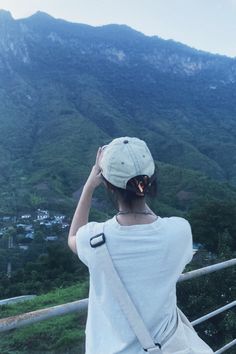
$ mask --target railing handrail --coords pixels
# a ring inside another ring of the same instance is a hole
[[[9,330],[22,327],[31,324],[35,323],[55,317],[72,313],[76,312],[79,313],[83,313],[87,310],[88,304],[88,298],[71,302],[46,308],[25,313],[19,315],[8,317],[9,318],[0,319],[0,332],[8,331]]]
[[[225,261],[215,264],[208,266],[195,270],[191,271],[181,274],[178,280],[178,282],[186,281],[190,279],[191,279],[204,275],[221,270],[232,266],[236,265],[236,258],[233,258],[233,259]]]
[[[232,302],[213,311],[193,321],[190,323],[194,326],[199,324],[225,311],[235,306],[236,306],[236,300]]]
[[[21,327],[58,316],[76,312],[83,313],[87,310],[88,303],[88,299],[83,299],[72,302],[43,309],[38,310],[14,316],[2,319],[0,319],[0,332],[2,332]],[[216,264],[198,269],[193,271],[187,272],[181,275],[178,282],[181,282],[224,269],[231,266],[236,265],[236,258]],[[222,307],[192,322],[193,325],[196,325],[236,305],[236,301],[233,302]],[[236,344],[236,339],[221,348],[214,354],[218,354],[222,353]]]
[[[72,302],[34,311],[2,319],[0,319],[0,332],[8,331],[15,328],[19,328],[24,326],[30,324],[45,320],[61,315],[69,314],[75,312],[79,313],[83,313],[87,310],[88,302],[88,298]],[[236,306],[236,300],[211,312],[191,322],[193,326],[197,325],[220,313],[221,313],[235,306]]]
[[[216,351],[214,354],[220,354],[231,348],[235,345],[236,345],[236,339],[233,340],[227,344],[223,347]]]
[[[0,306],[6,305],[9,304],[14,304],[19,302],[23,302],[27,300],[31,300],[37,296],[35,295],[21,295],[23,296],[19,296],[5,299],[0,300]]]

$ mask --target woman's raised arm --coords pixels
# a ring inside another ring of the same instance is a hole
[[[95,189],[100,185],[102,181],[101,170],[99,166],[99,162],[102,150],[100,147],[97,152],[96,161],[84,186],[76,209],[73,217],[69,232],[68,239],[68,245],[74,253],[77,253],[76,246],[76,234],[79,228],[88,223],[89,214],[91,205],[92,196]]]

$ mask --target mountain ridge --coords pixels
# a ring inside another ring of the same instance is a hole
[[[142,31],[134,29],[126,24],[117,24],[113,23],[97,26],[90,25],[76,22],[72,22],[61,18],[57,18],[43,11],[37,11],[31,15],[27,17],[22,18],[14,19],[10,11],[2,9],[0,9],[0,18],[5,19],[9,19],[16,22],[26,22],[37,19],[52,20],[56,22],[60,21],[72,25],[79,26],[83,26],[89,28],[103,29],[108,28],[108,29],[113,27],[116,28],[122,28],[140,35],[143,37],[150,38],[154,40],[157,39],[162,40],[163,42],[176,44],[183,48],[187,50],[195,51],[197,53],[205,54],[210,55],[214,57],[221,57],[227,58],[232,60],[236,60],[236,58],[232,58],[227,56],[228,55],[213,53],[192,47],[188,45],[172,39],[164,39],[157,35],[145,35]]]
[[[77,189],[76,178],[83,180],[92,162],[96,147],[118,136],[126,135],[137,136],[146,140],[152,151],[156,160],[178,167],[195,170],[221,181],[236,184],[236,108],[234,103],[236,98],[236,60],[222,56],[202,52],[172,41],[163,40],[158,37],[149,37],[124,25],[111,25],[96,27],[59,20],[44,13],[38,13],[25,19],[7,21],[6,27],[0,20],[0,127],[2,134],[0,145],[1,153],[0,166],[11,166],[6,172],[6,179],[11,180],[16,191],[21,190],[21,200],[26,198],[24,190],[31,187],[31,194],[39,192],[33,190],[32,181],[49,181],[50,188],[61,197],[68,197]],[[13,179],[10,172],[16,175]],[[73,158],[77,153],[78,159]]]
[[[148,36],[139,31],[135,30],[130,27],[126,25],[121,25],[111,24],[100,26],[95,27],[88,25],[77,23],[72,23],[68,21],[61,19],[57,19],[50,15],[44,12],[39,11],[32,15],[26,18],[14,20],[10,12],[4,10],[0,10],[2,14],[4,14],[3,18],[11,19],[10,22],[14,22],[15,24],[30,25],[33,23],[43,27],[45,26],[45,22],[55,27],[53,28],[58,30],[61,24],[66,25],[68,30],[68,28],[87,29],[96,39],[96,33],[101,35],[105,35],[106,39],[106,33],[109,35],[114,36],[114,34],[121,35],[122,31],[126,34],[129,33],[134,37],[144,39],[149,41],[149,43],[153,44],[153,42],[159,43],[159,47],[169,45],[169,51],[173,47],[172,51],[176,51],[176,46],[187,52],[193,53],[199,56],[199,55],[217,60],[218,59],[224,59],[230,63],[236,65],[236,59],[225,56],[224,55],[214,54],[193,48],[179,42],[176,42],[172,40],[166,40],[161,38],[157,36]],[[44,29],[46,33],[50,29],[46,27]],[[199,63],[200,68],[202,63]],[[188,61],[191,58],[187,58]],[[125,39],[124,37],[121,39]]]

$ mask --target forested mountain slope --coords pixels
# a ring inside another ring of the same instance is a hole
[[[9,12],[0,11],[0,164],[1,171],[0,180],[2,201],[1,212],[45,205],[68,206],[73,193],[81,186],[94,158],[97,147],[118,136],[137,136],[146,140],[156,160],[163,163],[159,173],[166,170],[165,163],[172,165],[172,175],[179,167],[198,172],[189,172],[191,179],[177,193],[184,189],[188,192],[196,192],[204,175],[225,183],[222,199],[235,196],[233,186],[236,182],[236,60],[196,50],[176,42],[163,40],[157,37],[148,37],[126,26],[114,25],[96,27],[59,20],[40,12],[26,19],[14,20]],[[168,173],[162,175],[168,186]],[[212,197],[216,194],[213,187]],[[205,188],[209,191],[207,183]]]
[[[126,26],[112,25],[97,27],[66,22],[39,12],[29,18],[14,20],[9,12],[0,10],[0,255],[0,299],[29,293],[40,294],[57,289],[52,293],[38,298],[30,304],[6,308],[1,312],[4,317],[39,308],[73,300],[87,296],[87,269],[69,250],[67,244],[68,227],[76,199],[94,160],[97,148],[118,136],[136,136],[146,140],[158,165],[158,197],[151,206],[160,216],[177,215],[187,217],[192,227],[194,240],[205,247],[194,259],[189,268],[198,268],[235,257],[236,243],[236,103],[236,59],[195,50],[179,43],[163,40],[158,37],[148,37]],[[79,319],[74,315],[30,327],[5,335],[1,343],[0,352],[30,352],[36,348],[41,352],[76,353],[83,352],[83,326],[85,318]],[[185,283],[183,288],[179,287],[178,303],[190,319],[195,319],[235,299],[235,270],[229,269]],[[216,349],[232,340],[235,332],[235,319],[233,311],[227,311],[227,316],[220,315],[198,327],[204,339]],[[101,221],[114,214],[111,205],[101,201],[104,191],[100,188],[95,195],[91,219]],[[54,212],[42,225],[35,212],[36,208],[45,208],[44,213]],[[61,213],[66,223],[52,224]],[[29,219],[21,219],[24,212],[29,212]],[[79,282],[71,288],[57,290]]]

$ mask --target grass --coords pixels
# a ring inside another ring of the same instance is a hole
[[[32,325],[26,326],[20,329],[11,330],[0,335],[0,354],[26,354],[32,353],[37,354],[51,354],[55,353],[72,354],[80,354],[84,353],[84,333],[86,318],[86,314],[80,315],[75,313],[40,322]],[[23,313],[81,299],[87,297],[88,291],[88,283],[84,282],[64,289],[58,289],[47,294],[38,296],[32,300],[17,304],[7,305],[1,307],[0,318],[4,318],[17,315]]]

